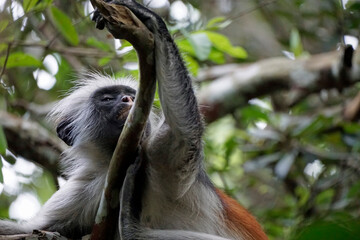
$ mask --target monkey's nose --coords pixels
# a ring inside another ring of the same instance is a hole
[[[132,103],[133,101],[133,99],[129,96],[123,96],[121,99],[122,102],[128,103]]]

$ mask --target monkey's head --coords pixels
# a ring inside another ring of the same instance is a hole
[[[57,125],[57,134],[68,146],[77,146],[81,144],[87,144],[92,143],[96,146],[102,147],[101,149],[112,153],[116,145],[119,136],[122,130],[130,110],[134,102],[137,84],[134,80],[128,78],[116,80],[108,76],[101,75],[97,73],[92,73],[83,75],[69,95],[60,101],[58,103],[50,114],[50,118],[54,120]],[[148,128],[151,126],[148,123]]]

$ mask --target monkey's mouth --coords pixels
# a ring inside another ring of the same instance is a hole
[[[132,106],[133,105],[129,105],[127,106],[122,108],[119,112],[117,116],[117,119],[120,120],[125,120],[127,117],[129,113]]]

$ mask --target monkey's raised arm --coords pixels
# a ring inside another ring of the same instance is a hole
[[[155,44],[155,55],[156,77],[159,88],[159,95],[163,112],[165,117],[165,122],[157,129],[157,133],[152,135],[148,143],[147,153],[151,165],[166,165],[168,170],[176,171],[174,173],[181,173],[175,181],[182,185],[190,186],[194,179],[194,171],[198,171],[199,167],[198,165],[202,160],[202,149],[201,138],[203,131],[203,126],[196,99],[192,88],[191,79],[178,50],[163,21],[160,17],[137,2],[132,0],[118,0],[109,2],[116,4],[123,5],[130,9],[145,25],[154,34]],[[118,34],[115,27],[110,23],[103,20],[101,15],[97,14],[95,18],[98,27],[106,27],[116,38]],[[179,191],[174,195],[182,195],[186,188],[176,189],[178,188],[172,184],[172,197],[174,192]]]
[[[155,40],[155,51],[156,77],[159,84],[159,91],[161,104],[164,112],[165,118],[171,129],[175,134],[185,139],[191,140],[200,139],[203,131],[203,127],[195,95],[193,90],[190,76],[177,47],[168,31],[165,23],[160,17],[134,0],[117,0],[111,2],[113,3],[126,5],[148,28],[154,34]]]
[[[150,30],[154,37],[156,78],[158,82],[161,105],[165,118],[158,125],[154,127],[149,137],[143,144],[141,159],[146,162],[145,172],[139,174],[144,178],[139,182],[135,180],[138,171],[136,165],[129,169],[122,190],[120,208],[120,235],[122,240],[140,240],[144,239],[157,240],[198,239],[203,240],[244,239],[259,240],[267,239],[260,226],[250,214],[233,200],[215,189],[205,172],[203,166],[203,152],[202,141],[203,125],[189,75],[178,50],[163,21],[159,16],[133,0],[114,0],[109,3],[125,6]],[[99,28],[105,27],[116,37],[122,37],[117,31],[117,27],[105,20],[98,12],[94,17]]]
[[[150,167],[157,170],[158,178],[163,179],[157,184],[153,184],[165,189],[164,192],[170,197],[174,199],[181,197],[189,190],[202,170],[203,151],[202,144],[203,125],[199,111],[197,101],[192,86],[191,79],[182,59],[178,49],[171,36],[163,20],[157,15],[135,1],[126,0],[128,6],[134,13],[148,28],[153,33],[155,40],[155,56],[156,78],[158,82],[160,100],[165,119],[164,123],[152,137],[149,142],[147,151]]]

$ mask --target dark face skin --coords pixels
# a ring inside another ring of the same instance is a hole
[[[122,122],[126,120],[127,114],[126,114],[129,110],[133,104],[135,98],[136,92],[135,90],[127,86],[119,85],[115,85],[117,86],[112,86],[101,88],[97,90],[92,94],[90,98],[95,107],[100,115],[105,118],[108,122],[117,124]]]
[[[95,91],[90,97],[91,105],[93,105],[91,118],[94,122],[94,129],[88,131],[95,133],[94,142],[102,147],[107,151],[113,151],[116,145],[119,136],[122,130],[129,112],[134,102],[136,91],[128,86],[122,85],[115,85],[112,86],[101,88]],[[73,139],[70,137],[73,133],[73,128],[69,119],[66,119],[58,125],[57,130],[58,135],[67,145],[72,146],[76,138],[76,134]]]
[[[97,114],[96,118],[101,122],[100,127],[101,128],[95,140],[104,150],[112,152],[114,150],[119,136],[122,130],[129,112],[134,102],[136,91],[128,86],[120,85],[105,87],[99,89],[92,94],[90,99],[95,106]]]

